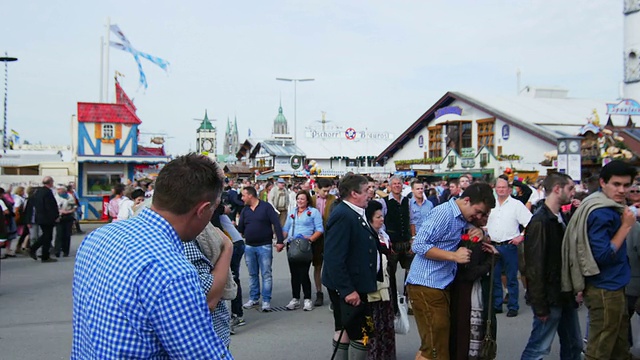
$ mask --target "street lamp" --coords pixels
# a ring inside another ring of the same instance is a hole
[[[293,82],[294,84],[294,126],[293,137],[294,143],[296,142],[297,138],[297,83],[300,82],[308,82],[316,80],[312,78],[299,79],[287,78],[276,78],[276,80],[281,81]]]
[[[17,58],[8,56],[6,51],[4,57],[0,57],[0,61],[5,62],[5,76],[4,99],[4,115],[3,138],[3,150],[6,154],[7,144],[8,146],[7,139],[7,100],[8,78],[8,63],[13,62],[18,60]]]

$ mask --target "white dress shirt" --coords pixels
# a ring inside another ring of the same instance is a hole
[[[487,229],[492,241],[497,242],[502,242],[509,241],[520,235],[519,224],[526,228],[532,216],[531,212],[520,201],[509,196],[501,205],[496,197],[496,206],[492,209],[488,219]]]

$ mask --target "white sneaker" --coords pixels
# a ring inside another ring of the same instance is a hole
[[[294,310],[299,308],[300,307],[300,303],[298,299],[297,298],[293,298],[286,306],[286,309],[289,310]]]
[[[304,305],[303,310],[306,311],[310,311],[314,309],[313,304],[311,300],[312,299],[305,299],[304,301]]]
[[[243,306],[244,309],[250,309],[259,305],[259,301],[257,300],[248,300]]]
[[[267,312],[271,311],[271,307],[270,302],[265,302],[263,301],[261,309],[263,312]]]

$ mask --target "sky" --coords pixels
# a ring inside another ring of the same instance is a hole
[[[343,126],[390,132],[398,136],[449,90],[509,96],[517,94],[516,69],[521,71],[521,86],[555,86],[569,89],[569,97],[616,100],[622,79],[623,1],[510,0],[346,1],[323,0],[221,1],[135,1],[26,0],[4,2],[0,16],[0,50],[20,59],[9,64],[8,125],[31,143],[71,145],[71,116],[77,112],[77,102],[99,102],[100,87],[100,38],[106,36],[106,20],[118,25],[135,48],[171,62],[169,73],[143,59],[149,89],[139,88],[137,66],[131,54],[111,48],[109,57],[110,101],[114,98],[113,78],[115,70],[125,75],[119,82],[137,106],[141,132],[167,134],[166,150],[175,155],[195,150],[196,128],[206,109],[218,130],[220,153],[227,120],[237,118],[240,141],[245,140],[250,128],[253,137],[269,138],[280,100],[291,129],[294,119],[294,84],[274,80],[278,77],[316,79],[297,85],[297,127],[299,139],[304,133],[304,127],[320,119],[324,110],[328,120]]]

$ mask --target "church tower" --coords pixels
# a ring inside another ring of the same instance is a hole
[[[234,118],[234,122],[233,126],[232,126],[228,117],[227,122],[227,126],[225,134],[223,154],[226,155],[235,155],[239,149],[239,139],[237,125],[237,118],[238,117]]]
[[[284,137],[289,136],[288,126],[287,125],[287,121],[283,113],[282,105],[280,103],[278,114],[274,120],[273,128],[272,133],[273,137],[283,138]]]
[[[623,98],[640,101],[640,0],[624,0],[624,78]]]
[[[204,154],[208,155],[211,159],[216,160],[217,148],[217,143],[216,128],[212,124],[208,117],[207,111],[205,109],[205,116],[196,132],[197,134],[196,149],[197,153]]]

